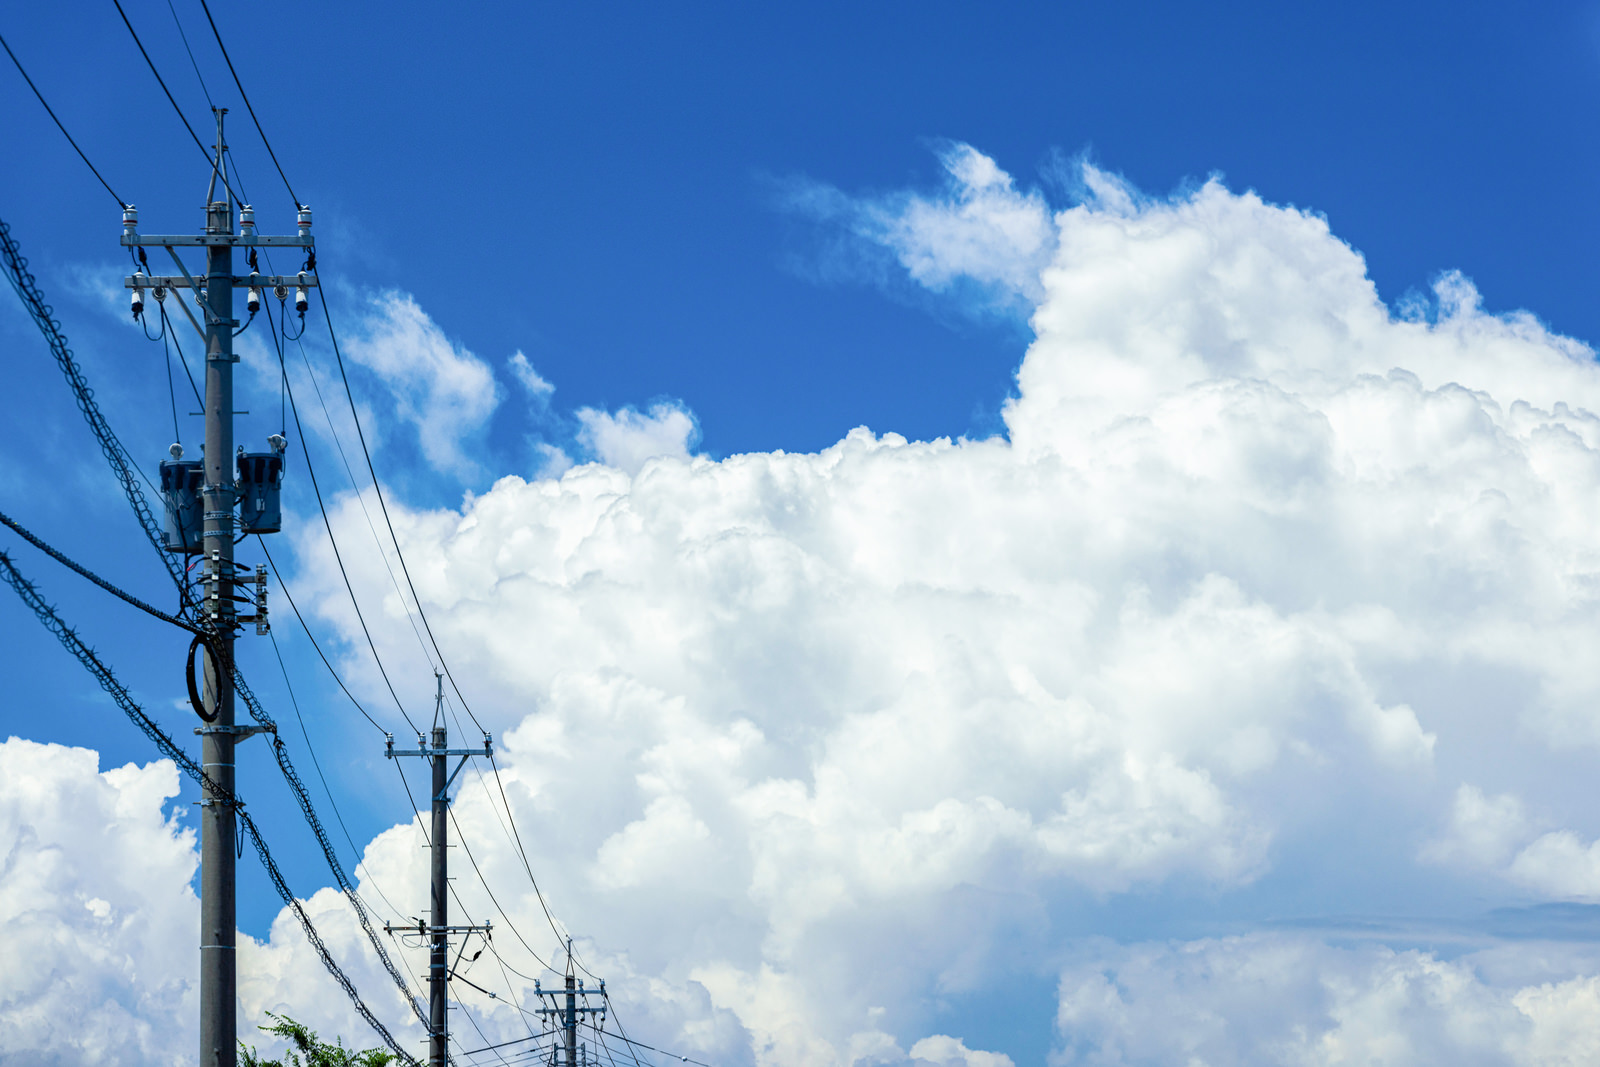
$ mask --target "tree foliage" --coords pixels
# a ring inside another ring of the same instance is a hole
[[[386,1067],[396,1059],[392,1053],[381,1049],[358,1051],[344,1048],[341,1038],[330,1044],[323,1041],[308,1027],[286,1016],[268,1013],[274,1024],[257,1028],[277,1037],[287,1039],[290,1046],[281,1059],[260,1059],[255,1050],[240,1041],[240,1067]]]

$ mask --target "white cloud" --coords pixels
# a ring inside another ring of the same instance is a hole
[[[921,1039],[911,1047],[910,1056],[913,1061],[924,1061],[944,1067],[1014,1067],[1011,1058],[1002,1054],[970,1049],[959,1039],[943,1035],[936,1035]]]
[[[1465,957],[1283,937],[1084,947],[1059,926],[1121,902],[1134,911],[1205,915],[1211,903],[1320,914],[1461,900],[1491,872],[1509,894],[1588,897],[1599,879],[1579,764],[1600,739],[1600,546],[1600,372],[1590,351],[1523,314],[1492,316],[1461,276],[1441,279],[1431,319],[1391,315],[1353,252],[1318,217],[1209,184],[1169,200],[1142,198],[1111,179],[1080,205],[1050,215],[975,152],[948,153],[952,190],[885,229],[911,283],[958,294],[961,280],[1037,304],[1004,439],[919,442],[858,428],[819,453],[691,457],[694,419],[679,407],[581,413],[585,446],[600,460],[536,482],[507,476],[454,511],[391,510],[434,630],[486,725],[503,736],[506,789],[555,911],[589,938],[586,959],[660,1043],[713,1063],[983,1062],[980,1044],[940,1008],[1010,978],[1014,959],[1074,957],[1062,980],[1062,1054],[1089,1063],[1559,1063],[1595,1025],[1597,962],[1578,950],[1505,944]],[[503,905],[546,952],[554,943],[495,813],[498,794],[469,781],[456,813]],[[392,618],[374,632],[393,665],[417,662],[377,557],[352,561],[352,580]],[[413,894],[425,883],[415,834],[400,828],[373,842],[367,870]],[[302,585],[358,643],[335,572],[311,554]],[[301,963],[287,931],[262,958],[289,962],[248,1003],[291,1002]],[[396,667],[404,692],[432,692],[425,665]],[[485,1001],[487,1031],[514,1033],[511,1009]],[[366,537],[358,507],[344,500],[336,526]],[[463,877],[468,908],[491,910]],[[1536,826],[1527,812],[1577,813]]]
[[[1590,1062],[1600,1051],[1594,1028],[1600,1009],[1594,977],[1567,977],[1526,985],[1497,981],[1499,950],[1447,961],[1427,952],[1373,947],[1340,948],[1308,937],[1258,936],[1151,945],[1092,944],[1061,976],[1058,1023],[1064,1047],[1059,1062],[1088,1065],[1139,1063],[1237,1065],[1437,1064],[1444,1063],[1553,1067]]]
[[[1547,895],[1571,899],[1600,900],[1600,840],[1585,844],[1570,829],[1544,834],[1521,851],[1511,863],[1509,874],[1512,878]]]
[[[519,350],[507,359],[507,365],[513,376],[536,402],[547,403],[556,387],[540,375],[523,352]]]
[[[1463,784],[1457,789],[1447,835],[1426,845],[1422,854],[1425,859],[1440,862],[1461,862],[1484,868],[1496,868],[1508,863],[1520,844],[1530,837],[1530,822],[1520,801],[1513,795],[1486,796],[1477,786]]]
[[[471,352],[450,340],[409,294],[391,290],[373,296],[356,332],[346,342],[348,356],[373,371],[394,395],[399,418],[415,430],[424,459],[437,471],[469,476],[479,468],[464,449],[466,442],[480,435],[499,398],[491,368]]]
[[[680,405],[668,402],[656,402],[646,414],[628,406],[614,413],[592,408],[581,408],[575,413],[580,425],[577,436],[578,442],[604,464],[636,475],[649,459],[665,457],[686,460],[699,434],[693,414]]]
[[[95,752],[11,738],[0,744],[0,937],[4,937],[6,966],[0,969],[0,1059],[41,1064],[135,1064],[170,1062],[171,1049],[193,1047],[191,1021],[198,1009],[193,977],[198,904],[188,885],[196,865],[192,832],[162,814],[163,801],[177,793],[177,769],[167,760],[100,771]]]
[[[887,252],[912,281],[937,293],[946,294],[961,286],[971,289],[968,311],[1012,311],[1030,308],[1042,296],[1041,273],[1055,250],[1057,235],[1046,200],[1038,190],[1019,191],[1012,177],[968,144],[947,144],[938,154],[946,176],[945,188],[935,195],[905,191],[876,197],[852,197],[827,184],[795,180],[784,185],[784,205],[792,211],[839,230],[845,237],[822,251],[813,267],[826,276],[865,276],[885,281],[876,266],[880,251]]]

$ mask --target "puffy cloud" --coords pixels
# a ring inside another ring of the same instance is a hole
[[[663,457],[687,459],[699,433],[693,414],[680,405],[668,402],[656,402],[646,414],[628,406],[614,413],[592,408],[581,408],[575,413],[580,425],[576,440],[602,463],[635,474],[651,459]]]
[[[450,340],[409,294],[391,290],[372,296],[358,328],[345,343],[349,357],[373,371],[393,394],[399,419],[414,428],[424,459],[438,471],[462,475],[474,473],[479,465],[464,450],[465,441],[479,434],[500,400],[491,368],[471,352]]]
[[[1501,867],[1511,858],[1520,844],[1528,839],[1530,826],[1523,804],[1513,795],[1486,796],[1477,786],[1462,784],[1457,790],[1447,835],[1426,845],[1422,854],[1425,859],[1446,862],[1456,861],[1487,868]]]
[[[837,202],[831,210],[891,254],[910,285],[1030,305],[1034,331],[999,438],[916,442],[859,427],[818,453],[691,456],[694,420],[678,406],[579,414],[592,462],[537,481],[508,476],[453,510],[390,509],[432,626],[485,725],[502,735],[504,787],[553,909],[582,934],[585,960],[652,1041],[713,1063],[1003,1063],[951,1008],[1013,976],[1017,958],[1062,975],[1057,1044],[1066,1063],[1580,1062],[1595,1022],[1597,962],[1582,950],[1453,933],[1471,943],[1452,956],[1415,949],[1415,932],[1354,949],[1296,935],[1082,945],[1076,931],[1108,911],[1341,915],[1356,907],[1408,910],[1481,892],[1589,897],[1596,879],[1583,757],[1600,738],[1600,601],[1600,372],[1589,349],[1521,314],[1491,315],[1464,277],[1442,277],[1426,315],[1393,314],[1324,219],[1210,183],[1166,200],[1143,197],[1098,171],[1084,172],[1085,201],[1054,214],[970,148],[947,151],[947,193]],[[532,948],[556,945],[504,826],[497,786],[468,779],[456,808],[464,842]],[[394,620],[374,630],[391,664],[413,659],[403,601],[374,553],[350,562],[359,591]],[[365,868],[393,897],[425,884],[415,831],[400,827],[370,845]],[[314,552],[304,554],[306,596],[359,642],[335,572]],[[288,1003],[305,964],[287,964],[249,1003]],[[488,1035],[516,1033],[516,1011],[487,999],[475,1005]],[[352,537],[368,537],[357,501],[341,501],[334,522]],[[469,913],[495,910],[464,877],[457,884]],[[503,936],[496,943],[524,974],[540,967]],[[261,959],[291,960],[288,930]]]
[[[172,1050],[192,1048],[196,998],[198,903],[188,884],[197,864],[193,833],[163,813],[164,801],[177,794],[177,770],[168,760],[101,771],[94,751],[10,738],[0,745],[0,934],[5,940],[7,965],[0,969],[0,1059],[39,1064],[136,1064],[171,1062]]]
[[[519,350],[507,359],[507,364],[513,376],[536,402],[546,403],[554,391],[555,386],[540,375],[523,352]]]
[[[506,478],[459,510],[407,517],[403,528],[437,627],[505,728],[513,807],[552,854],[551,890],[576,925],[629,945],[631,973],[698,982],[713,1009],[732,1013],[762,1064],[883,1058],[941,1031],[924,998],[994,975],[985,946],[1048,938],[1050,901],[1271,891],[1278,865],[1325,850],[1398,886],[1487,864],[1503,883],[1564,895],[1589,877],[1581,836],[1527,853],[1512,808],[1460,789],[1470,770],[1493,758],[1513,796],[1550,797],[1540,764],[1550,750],[1596,740],[1594,642],[1600,376],[1588,350],[1522,315],[1491,316],[1459,275],[1441,279],[1430,321],[1394,317],[1378,298],[1359,257],[1317,217],[1209,183],[1174,199],[1139,198],[1103,176],[1093,199],[1046,218],[1048,266],[1015,244],[1011,266],[1037,274],[1035,329],[1001,439],[918,442],[859,429],[818,454],[747,454],[715,462],[675,447],[653,460],[590,440],[602,460],[544,482]],[[937,290],[959,275],[991,287],[1008,276],[960,244],[929,239],[903,258],[908,276]],[[1337,1040],[1424,1061],[1432,1045],[1374,1005]],[[949,212],[1016,192],[987,162],[953,153]],[[1456,988],[1453,965],[1397,954],[1393,980],[1416,990]],[[960,924],[971,893],[991,902],[964,940],[935,935]],[[1453,817],[1454,842],[1412,867]],[[869,1026],[834,1004],[884,1007]],[[1297,907],[1345,909],[1332,890]],[[1502,997],[1494,1019],[1523,1017]]]
[[[1121,947],[1099,942],[1061,974],[1058,1024],[1064,1045],[1058,1062],[1087,1065],[1141,1063],[1235,1065],[1274,1064],[1293,1065],[1462,1063],[1554,1067],[1590,1062],[1600,1051],[1593,1024],[1600,1005],[1595,977],[1571,977],[1522,985],[1503,982],[1495,950],[1448,961],[1428,952],[1369,946],[1339,948],[1311,938],[1278,935]]]
[[[960,297],[969,312],[1010,312],[1031,307],[1042,296],[1041,273],[1055,250],[1057,234],[1046,199],[1038,190],[1020,191],[1011,176],[970,145],[951,143],[940,149],[939,158],[945,172],[945,188],[936,194],[901,192],[875,197],[852,197],[825,183],[795,179],[782,185],[782,202],[787,209],[822,225],[833,239],[802,266],[824,277],[861,278],[891,285],[893,276],[885,271],[885,256],[913,282],[936,293]],[[1112,179],[1094,172],[1109,189]]]

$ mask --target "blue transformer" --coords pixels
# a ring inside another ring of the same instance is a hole
[[[238,485],[240,503],[239,530],[245,534],[260,534],[275,533],[281,531],[281,484],[284,466],[282,453],[274,452],[242,452],[237,455]]]
[[[201,493],[203,482],[203,460],[176,459],[160,462],[160,483],[165,506],[164,541],[167,551],[199,554],[203,549],[203,517]]]

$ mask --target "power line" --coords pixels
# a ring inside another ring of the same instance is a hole
[[[208,161],[212,161],[212,155],[200,140],[160,74],[130,21],[119,0],[112,0],[152,73],[194,142]],[[228,192],[240,203],[245,203],[234,192],[228,182],[225,174],[218,173],[222,170],[220,157],[215,161],[213,173],[218,175]]]
[[[156,618],[192,633],[200,634],[206,631],[189,621],[166,613],[133,596],[77,563],[30,532],[5,513],[0,511],[0,522],[34,546],[75,572],[119,598]]]
[[[290,680],[287,668],[274,634],[269,631],[269,637],[284,680],[286,691],[289,697],[315,770],[342,832],[356,859],[356,866],[358,873],[363,865],[361,858],[362,852],[355,844],[323,772]],[[369,868],[366,878],[394,915],[398,916],[401,912],[386,895],[371,874]]]
[[[499,903],[483,874],[465,839],[452,809],[449,811],[451,822],[455,825],[457,841],[461,846],[496,910],[502,917],[513,933],[534,958],[538,962],[548,969],[553,970],[528,943]]]
[[[613,1033],[596,1027],[597,1031],[608,1036],[617,1038],[630,1046],[654,1052],[661,1055],[668,1056],[679,1061],[697,1065],[697,1067],[710,1067],[712,1066],[694,1059],[654,1047],[627,1037],[624,1033]],[[607,1003],[610,1004],[610,997],[606,996]]]
[[[318,298],[323,310],[336,360],[345,389],[363,453],[384,518],[414,600],[417,605],[418,613],[443,669],[464,709],[481,732],[482,727],[455,681],[445,658],[440,650],[416,591],[391,521],[386,504],[365,439],[332,322],[327,300],[319,287]]]
[[[367,642],[380,672],[402,716],[412,730],[416,730],[389,678],[356,597],[333,531],[314,471],[309,449],[299,417],[292,389],[287,389],[292,414],[296,424],[296,429],[308,467],[308,472],[335,558]]]
[[[127,209],[129,205],[116,193],[78,145],[46,100],[2,36],[0,36],[0,43],[41,104],[74,149],[89,169],[123,209]]]
[[[167,0],[170,11],[192,65],[207,101],[209,107],[215,108],[204,78],[200,71],[182,25],[171,0]]]
[[[249,113],[267,150],[285,185],[295,202],[297,210],[304,206],[294,192],[256,115],[228,54],[227,50],[205,0],[199,0],[210,24],[217,42]]]
[[[295,340],[307,373],[337,452],[380,557],[383,561],[398,599],[405,608],[408,621],[430,667],[434,666],[434,658],[417,627],[412,608],[401,589],[387,550],[378,535],[363,492],[358,484],[339,433],[330,412],[316,373],[311,363],[303,341],[297,336]],[[280,365],[283,363],[283,349],[279,344]],[[287,375],[285,370],[282,380],[287,390]]]
[[[278,581],[279,585],[312,645],[340,688],[351,701],[364,718],[381,732],[385,732],[382,727],[366,710],[345,684],[338,672],[333,666],[312,634],[289,589],[263,541],[261,546],[275,577]]]

